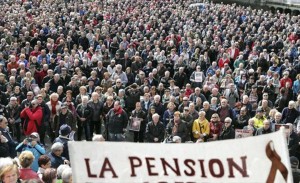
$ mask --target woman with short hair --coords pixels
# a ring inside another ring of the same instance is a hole
[[[57,142],[53,144],[51,148],[51,152],[48,155],[49,159],[50,157],[51,163],[51,167],[54,168],[58,168],[60,165],[65,164],[69,164],[69,162],[66,158],[61,156],[63,152],[63,147],[64,147],[62,143],[58,142]]]
[[[38,171],[37,173],[41,180],[46,169],[51,167],[51,162],[50,158],[46,155],[41,155],[43,156],[40,156],[38,160],[38,164],[39,166]]]
[[[35,179],[39,180],[39,178],[38,174],[31,169],[31,166],[35,158],[32,152],[30,151],[24,151],[20,154],[19,159],[21,167],[19,170],[20,172],[20,179],[22,180],[26,180]]]

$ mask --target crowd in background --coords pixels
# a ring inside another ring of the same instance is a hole
[[[111,0],[103,1],[14,0],[0,2],[0,153],[0,157],[19,157],[15,163],[10,159],[2,159],[0,181],[7,182],[7,177],[24,180],[35,179],[49,183],[56,179],[57,173],[64,183],[72,182],[67,143],[71,140],[119,141],[146,142],[160,143],[207,142],[219,140],[235,139],[235,129],[243,129],[254,136],[275,132],[277,124],[286,124],[289,129],[288,147],[291,156],[300,157],[299,137],[300,127],[300,16],[295,16],[254,9],[233,4],[229,5],[198,1],[170,0],[166,1],[154,0]],[[51,147],[50,153],[46,148]]]

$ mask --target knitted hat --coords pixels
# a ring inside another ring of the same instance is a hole
[[[66,124],[65,124],[61,126],[59,132],[60,135],[65,136],[69,135],[71,132],[71,127]]]

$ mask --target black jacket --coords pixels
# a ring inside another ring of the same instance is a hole
[[[223,128],[223,130],[220,135],[219,138],[221,140],[234,139],[235,137],[235,130],[231,127],[227,127],[229,128]]]
[[[299,143],[299,139],[298,135],[294,132],[293,132],[290,134],[288,146],[290,156],[296,156],[297,154],[298,149],[300,148]]]
[[[83,111],[83,105],[81,104],[79,104],[76,109],[78,119],[79,118],[86,118],[86,122],[85,120],[86,124],[88,122],[90,122],[93,112],[92,108],[91,107],[87,105],[84,109]],[[80,122],[80,120],[77,121]]]
[[[133,89],[129,87],[128,87],[125,89],[127,98],[126,103],[126,108],[128,111],[132,111],[135,107],[135,104],[140,101],[140,96],[142,95],[140,91],[141,90],[135,89]]]
[[[164,112],[164,108],[162,104],[160,103],[158,104],[154,102],[150,105],[150,109],[152,106],[155,108],[155,112],[160,115],[160,118],[162,118]]]
[[[51,112],[48,106],[43,100],[41,104],[40,105],[40,106],[42,109],[43,113],[43,117],[42,121],[45,126],[49,126],[50,112],[51,114]]]
[[[147,124],[146,131],[146,141],[149,142],[155,142],[154,139],[154,138],[158,138],[157,144],[158,143],[159,143],[163,141],[164,139],[165,131],[164,126],[162,122],[158,122],[156,125],[152,122],[150,122]]]
[[[148,113],[148,112],[150,108],[151,103],[150,99],[146,105],[145,101],[143,100],[141,103],[142,110],[147,113]],[[146,111],[146,106],[147,105],[147,109]]]
[[[5,144],[9,145],[8,146],[8,149],[9,155],[11,158],[15,158],[17,155],[17,153],[15,149],[18,144],[16,141],[14,141],[9,133],[9,132],[2,128],[0,128],[1,133],[8,141],[8,142],[3,144],[3,143],[0,142],[0,149],[3,148],[4,152],[6,148],[7,149],[6,145]]]
[[[9,157],[10,155],[9,151],[9,147],[7,143],[2,143],[0,139],[0,157]]]
[[[76,120],[74,115],[73,114],[69,109],[65,115],[62,114],[62,112],[58,112],[60,113],[54,117],[54,124],[53,129],[55,132],[56,136],[60,135],[59,134],[59,130],[61,126],[61,125],[66,124],[71,127],[72,131],[76,131],[76,121],[78,120]]]
[[[92,116],[91,121],[100,121],[101,119],[100,115],[101,116],[103,112],[103,105],[104,105],[102,101],[100,101],[100,100],[96,103],[91,100],[87,103],[89,104],[87,105],[91,107],[93,111],[93,115]]]
[[[181,141],[184,142],[185,142],[187,138],[188,132],[186,124],[184,124],[184,123],[180,121],[178,124],[177,131],[177,132],[173,134],[173,131],[172,133],[175,124],[174,123],[174,122],[167,123],[169,124],[167,126],[166,129],[168,135],[174,137],[172,136],[177,136],[181,137]]]
[[[250,116],[246,114],[245,116],[238,115],[236,121],[234,123],[234,128],[237,129],[242,129],[246,126],[248,125],[248,121],[250,118]]]
[[[126,112],[122,109],[122,110],[121,114],[116,114],[114,110],[114,108],[112,108],[108,113],[106,117],[107,117],[107,124],[106,122],[108,133],[117,134],[123,134],[124,132],[123,128],[124,129],[126,129],[128,122],[128,117]]]

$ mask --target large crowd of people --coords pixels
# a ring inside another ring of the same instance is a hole
[[[236,5],[217,4],[198,0],[138,0],[77,1],[67,0],[11,0],[0,1],[0,157],[10,157],[16,160],[5,158],[0,161],[0,180],[4,182],[34,179],[49,183],[59,178],[65,183],[72,181],[67,143],[71,140],[124,141],[152,143],[207,143],[218,140],[235,139],[235,129],[242,129],[254,136],[275,132],[279,124],[286,124],[290,130],[288,148],[293,160],[300,158],[299,136],[300,128],[300,16],[270,12]]]

